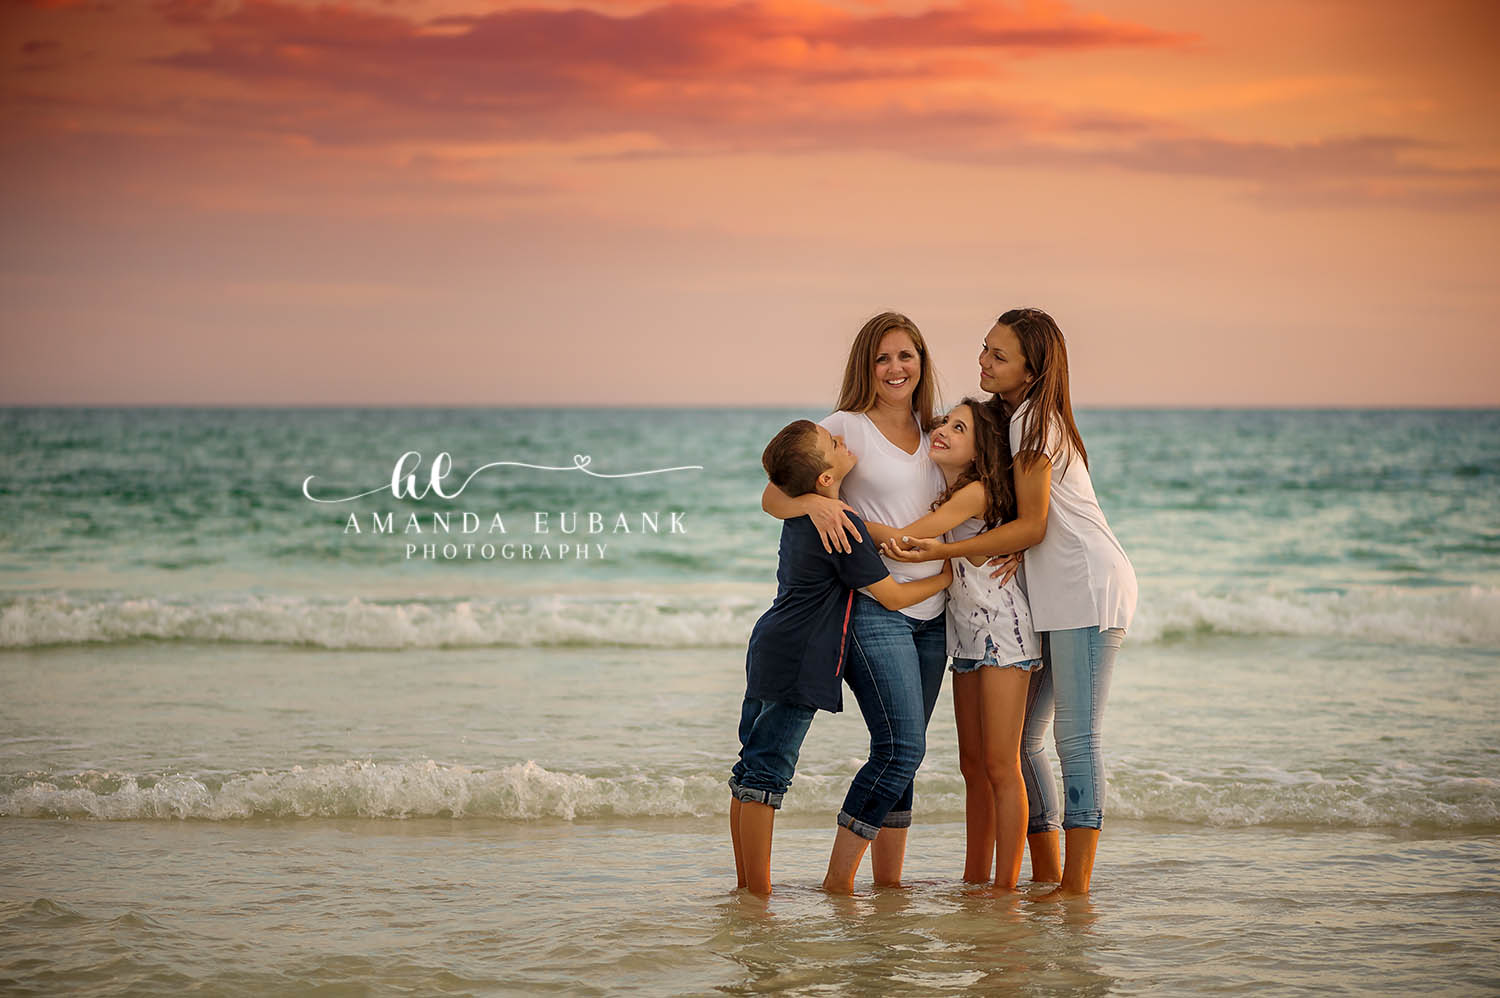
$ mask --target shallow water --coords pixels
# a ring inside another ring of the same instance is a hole
[[[971,994],[1483,993],[1500,991],[1500,570],[1500,413],[1089,413],[1082,417],[1103,505],[1142,577],[1142,607],[1119,658],[1104,728],[1110,795],[1092,898],[1062,906],[969,894],[961,884],[963,799],[947,688],[929,734],[904,888],[831,899],[817,889],[842,794],[862,759],[866,733],[855,712],[817,718],[777,828],[774,896],[767,904],[735,892],[726,820],[746,635],[773,592],[775,526],[757,511],[759,445],[794,412],[567,413],[567,447],[616,470],[703,462],[706,473],[667,481],[510,477],[463,497],[454,509],[687,509],[688,534],[617,536],[611,557],[585,564],[403,560],[398,537],[351,536],[299,494],[305,474],[327,475],[331,493],[372,486],[408,447],[468,460],[557,461],[548,414],[474,411],[242,412],[5,410],[0,508],[0,990],[15,993],[393,994],[600,993]]]
[[[781,884],[767,903],[729,889],[720,819],[518,824],[489,820],[259,820],[224,823],[24,823],[7,828],[0,918],[6,942],[0,979],[19,993],[197,990],[206,993],[327,993],[327,989],[381,993],[826,993],[1225,994],[1241,991],[1476,994],[1496,987],[1500,843],[1497,838],[1112,823],[1100,853],[1103,874],[1090,901],[1052,905],[968,895],[953,875],[961,866],[961,829],[951,822],[914,829],[909,866],[921,871],[905,890],[864,890],[852,899],[831,898],[815,888],[830,835],[820,823],[782,821],[775,850]]]

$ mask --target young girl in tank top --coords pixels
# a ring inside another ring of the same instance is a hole
[[[966,789],[966,882],[988,882],[993,860],[995,889],[1009,891],[1017,888],[1027,836],[1027,799],[1020,758],[1021,737],[1031,672],[1041,667],[1041,649],[1020,579],[998,580],[984,564],[986,558],[954,558],[947,614],[947,648],[954,674],[954,701],[961,767]],[[926,537],[947,533],[953,542],[970,538],[1014,517],[1015,507],[1007,432],[992,407],[968,397],[952,409],[930,434],[930,458],[943,473],[947,486],[928,515],[899,529],[866,521],[876,542],[912,535]]]

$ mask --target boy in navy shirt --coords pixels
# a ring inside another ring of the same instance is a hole
[[[848,554],[825,551],[817,530],[806,516],[783,520],[775,600],[754,626],[746,654],[747,684],[739,728],[741,751],[728,782],[732,792],[730,823],[739,886],[761,895],[770,894],[770,856],[774,816],[792,779],[799,751],[817,708],[836,713],[842,709],[842,680],[853,591],[864,588],[889,610],[900,610],[946,589],[952,577],[950,567],[929,578],[901,583],[891,578],[859,516],[846,512],[860,533],[860,541]],[[840,438],[807,419],[787,425],[766,447],[761,461],[771,481],[791,498],[813,491],[837,499],[842,481],[858,460]]]

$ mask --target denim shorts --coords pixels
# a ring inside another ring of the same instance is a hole
[[[801,746],[815,714],[815,708],[760,700],[746,696],[743,702],[739,731],[741,750],[728,782],[733,798],[742,801],[751,801],[779,808],[793,777]]]
[[[962,674],[978,671],[980,667],[989,666],[1004,668],[1014,668],[1029,672],[1036,671],[1042,667],[1043,659],[1039,658],[1020,661],[1003,663],[998,660],[998,652],[992,640],[986,635],[986,654],[980,659],[953,657],[948,668],[955,674]]]

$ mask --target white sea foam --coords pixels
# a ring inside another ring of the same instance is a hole
[[[293,596],[250,596],[204,600],[147,597],[91,600],[65,594],[27,595],[16,598],[0,612],[0,648],[118,642],[144,639],[304,645],[334,649],[591,646],[652,648],[743,646],[758,615],[769,603],[770,592],[751,588],[726,594],[685,595],[681,589],[591,596],[577,594],[459,600],[332,601]],[[1447,589],[1369,588],[1340,593],[1245,592],[1210,596],[1191,591],[1147,592],[1131,631],[1131,645],[1206,636],[1329,636],[1405,645],[1500,648],[1500,589],[1477,586]]]
[[[483,818],[516,821],[629,819],[647,817],[707,817],[724,813],[729,799],[722,772],[596,776],[546,769],[533,761],[490,770],[427,761],[411,763],[357,761],[237,775],[222,779],[175,774],[152,778],[135,775],[87,773],[64,777],[7,780],[12,789],[0,796],[0,816],[89,818],[103,820],[298,818]],[[1273,771],[1180,775],[1117,764],[1110,773],[1107,811],[1113,817],[1218,826],[1294,825],[1357,827],[1500,828],[1500,780],[1403,769],[1358,779]],[[850,774],[798,774],[787,800],[788,813],[835,813],[843,799]],[[923,812],[933,820],[956,820],[963,815],[963,786],[956,774],[923,774]]]
[[[1417,644],[1442,647],[1500,647],[1500,589],[1474,586],[1458,588],[1430,589],[1364,588],[1341,592],[1279,594],[1268,592],[1242,592],[1229,595],[1204,595],[1191,591],[1168,593],[1143,600],[1130,633],[1131,642],[1169,640],[1205,634],[1254,636],[1263,635],[1328,636],[1397,644]]]
[[[338,603],[291,596],[256,596],[212,602],[147,598],[86,601],[64,595],[22,596],[0,612],[0,647],[30,647],[60,644],[107,643],[146,639],[307,645],[336,649],[390,649],[460,647],[618,646],[623,647],[710,647],[743,644],[755,619],[770,601],[738,596],[693,598],[646,593],[625,597],[612,594],[594,599],[548,595],[527,598],[384,602],[369,602],[355,597]]]
[[[0,797],[0,815],[85,817],[108,820],[171,819],[229,820],[256,817],[361,817],[365,818],[484,817],[518,820],[707,815],[727,792],[719,776],[597,777],[548,770],[531,761],[492,771],[427,761],[416,763],[378,763],[362,761],[242,774],[221,781],[173,773],[159,778],[91,773],[61,781],[33,780]]]

